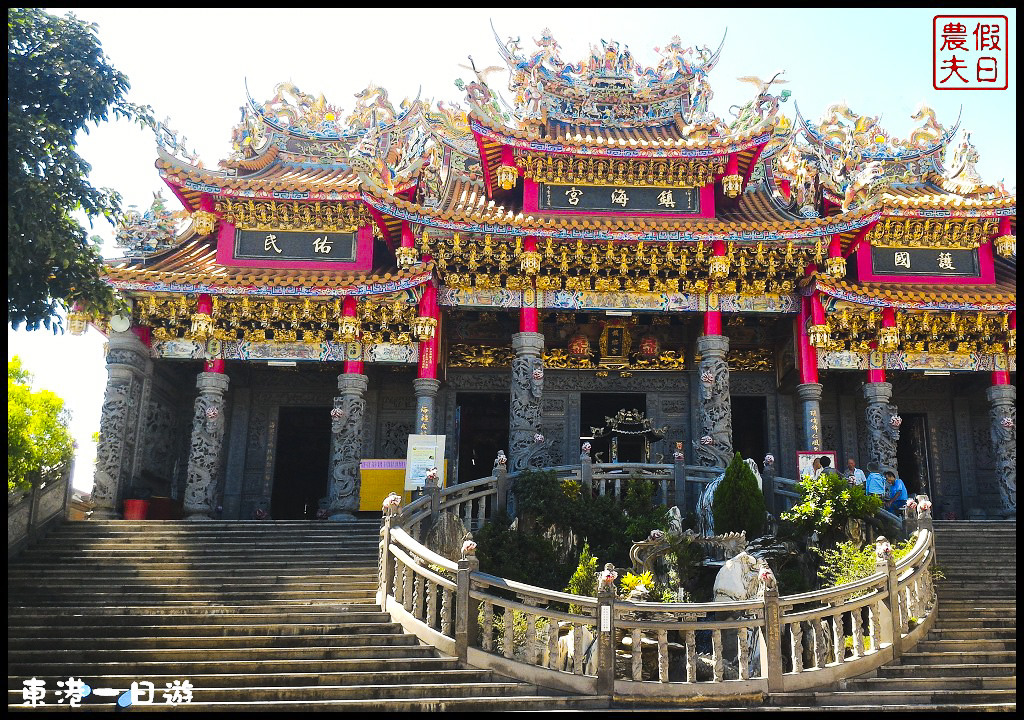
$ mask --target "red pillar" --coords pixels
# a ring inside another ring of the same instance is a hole
[[[704,335],[722,335],[722,319],[720,310],[712,310],[709,308],[706,312],[704,318]],[[722,240],[715,240],[712,246],[712,257],[724,257],[727,253],[726,243]]]
[[[346,296],[343,301],[342,311],[343,317],[357,317],[358,313],[357,299],[353,296]],[[343,367],[343,373],[350,374],[363,374],[364,370],[364,362],[360,359],[358,360],[345,360]]]
[[[813,300],[817,300],[817,305],[821,312],[821,323],[824,323],[824,312],[819,299],[804,295],[801,299],[801,308],[798,320],[798,347],[801,384],[818,383],[817,351],[811,343],[807,331],[809,324],[818,324],[814,316]]]
[[[992,374],[992,385],[1010,385],[1009,373],[1008,368],[1004,370],[995,370]],[[1009,314],[1009,329],[1015,331],[1015,311],[1011,311]]]
[[[437,289],[429,283],[420,302],[419,311],[420,317],[431,317],[437,321],[434,333],[429,339],[420,342],[419,351],[418,378],[437,379],[437,367],[440,326],[440,314],[437,299]]]
[[[533,303],[530,307],[524,304],[521,306],[520,319],[520,332],[530,332],[534,333],[539,332],[539,315],[537,307],[537,299],[535,289],[533,291]],[[537,252],[537,241],[535,237],[529,236],[523,238],[523,251]]]
[[[212,296],[204,293],[199,296],[197,304],[197,314],[212,315]],[[224,358],[215,358],[213,359],[207,359],[204,364],[204,372],[210,372],[223,374],[225,370]]]

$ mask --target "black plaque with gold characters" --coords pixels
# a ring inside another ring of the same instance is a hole
[[[626,212],[693,214],[699,213],[699,192],[697,188],[633,186],[598,186],[578,184],[571,185],[538,183],[538,207],[542,210],[569,210],[607,212]]]
[[[245,230],[237,229],[235,235],[234,258],[250,259],[301,260],[323,262],[354,262],[356,258],[356,233],[335,231],[305,232],[266,230]]]
[[[872,247],[871,252],[872,272],[878,275],[917,275],[980,278],[980,263],[977,249],[910,248],[888,247],[884,248]]]

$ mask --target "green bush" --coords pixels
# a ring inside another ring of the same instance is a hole
[[[565,588],[565,592],[582,596],[595,597],[597,592],[597,569],[598,559],[591,554],[588,543],[584,542],[576,569]],[[582,612],[582,608],[570,604],[570,612]]]
[[[726,470],[725,475],[715,493],[713,507],[715,532],[720,534],[744,531],[749,540],[761,536],[764,529],[766,509],[763,496],[753,473],[737,452]]]
[[[862,579],[869,576],[875,572],[876,564],[875,545],[870,545],[860,549],[853,542],[846,541],[838,544],[835,549],[821,550],[811,548],[822,558],[818,573],[825,587],[832,587]],[[915,538],[892,545],[893,559],[898,562],[913,549]]]
[[[850,519],[865,520],[875,517],[882,505],[880,498],[866,495],[863,487],[852,485],[833,471],[821,473],[817,479],[805,478],[799,484],[802,494],[801,502],[780,515],[782,520],[792,523],[798,530],[808,534],[817,532],[821,543],[825,545],[836,545],[844,536],[846,524]]]

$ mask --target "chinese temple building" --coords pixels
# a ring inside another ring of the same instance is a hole
[[[711,76],[723,48],[685,48],[673,37],[655,68],[640,65],[625,46],[606,41],[577,63],[563,61],[557,42],[545,31],[533,52],[497,39],[510,79],[506,100],[495,86],[496,67],[473,72],[463,104],[415,99],[395,107],[384,89],[370,85],[349,112],[284,82],[266,103],[247,97],[225,161],[206,169],[164,124],[158,125],[157,171],[192,219],[181,234],[161,201],[119,229],[126,256],[107,265],[106,280],[131,302],[131,315],[92,320],[110,333],[94,499],[97,517],[116,517],[124,498],[141,491],[182,499],[188,517],[313,517],[319,509],[335,519],[380,506],[361,483],[361,461],[405,458],[409,434],[445,435],[449,484],[488,476],[498,450],[507,450],[510,469],[572,463],[600,428],[639,435],[615,443],[616,461],[657,462],[682,451],[688,463],[724,468],[735,451],[759,461],[772,453],[779,475],[796,477],[797,451],[824,451],[896,468],[911,493],[928,494],[940,518],[1015,516],[1015,196],[980,179],[970,135],[921,106],[909,139],[892,138],[874,118],[835,104],[818,120],[780,112],[790,93],[772,94],[782,79],[746,78],[757,90],[722,119],[709,110]]]

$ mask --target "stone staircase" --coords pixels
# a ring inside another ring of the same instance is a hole
[[[772,703],[780,709],[798,710],[927,711],[1016,711],[1016,522],[935,522],[936,559],[946,578],[937,584],[939,615],[929,635],[895,664],[883,666],[870,675],[848,680],[836,691],[787,693],[772,696]]]
[[[236,711],[352,710],[357,711],[575,709],[607,706],[607,699],[559,695],[482,670],[466,668],[408,634],[376,605],[378,520],[359,520],[351,523],[267,522],[97,521],[66,523],[8,564],[9,623],[8,655],[9,709],[24,709],[23,681],[32,678],[45,681],[47,710],[70,708],[57,683],[73,675],[93,688],[127,689],[133,681],[149,681],[155,685],[155,705],[138,705],[138,709],[167,709],[163,695],[169,682],[188,680],[193,687],[191,703],[179,705],[177,710]],[[81,702],[83,707],[115,710],[115,698],[92,695]]]

